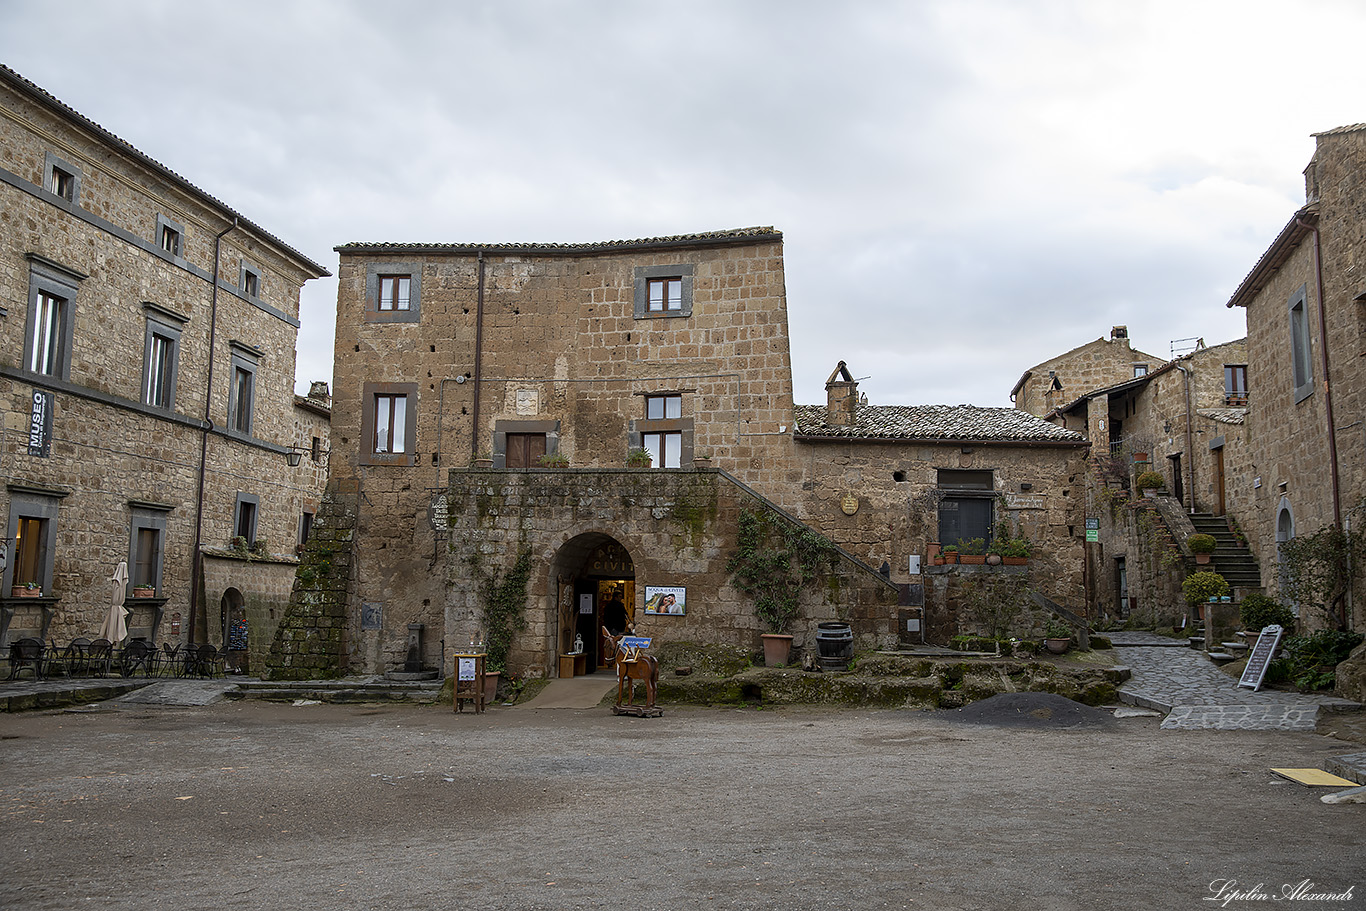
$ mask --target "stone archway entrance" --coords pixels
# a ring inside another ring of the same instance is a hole
[[[555,653],[547,664],[559,677],[560,657],[574,652],[576,640],[582,641],[584,655],[581,663],[583,672],[592,673],[605,666],[601,627],[620,609],[628,623],[632,621],[636,599],[633,562],[626,548],[609,535],[595,532],[580,535],[565,543],[557,553],[552,563],[552,575],[556,582],[557,604],[555,633],[550,637]],[[621,603],[619,608],[613,604],[618,599]]]

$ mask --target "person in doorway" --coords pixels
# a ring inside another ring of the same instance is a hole
[[[618,589],[614,588],[604,608],[603,623],[612,636],[620,636],[626,632],[629,620],[625,607]]]

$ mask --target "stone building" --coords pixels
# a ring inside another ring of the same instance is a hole
[[[0,391],[6,559],[0,601],[0,637],[35,635],[58,641],[97,634],[108,611],[115,567],[127,561],[131,634],[161,641],[225,643],[225,629],[236,628],[235,652],[264,651],[288,599],[302,514],[317,508],[325,469],[307,455],[328,449],[327,407],[316,397],[296,406],[293,390],[300,286],[328,271],[249,220],[7,68],[0,67],[0,327],[6,353],[0,360]],[[229,547],[234,534],[259,547],[249,559]],[[299,467],[289,465],[291,452],[305,454]],[[244,621],[249,646],[240,648]]]
[[[915,430],[890,438],[828,441],[819,421],[799,421],[793,405],[781,234],[769,227],[590,244],[431,245],[351,244],[341,246],[331,470],[319,526],[271,657],[272,677],[384,671],[408,664],[415,646],[425,666],[450,668],[452,653],[490,635],[489,609],[514,582],[527,624],[514,637],[507,667],[533,674],[557,674],[561,657],[581,637],[593,665],[605,605],[620,597],[641,633],[666,639],[756,648],[763,628],[728,567],[745,523],[759,523],[820,553],[819,583],[803,586],[792,633],[809,648],[819,622],[845,619],[865,646],[898,640],[902,610],[919,602],[910,556],[922,552],[939,519],[919,516],[923,494],[957,470],[973,489],[961,499],[987,503],[992,520],[1019,517],[1057,564],[1055,595],[1076,602],[1078,554],[1069,479],[1081,471],[1082,438],[1013,410],[951,410],[922,427],[955,436],[934,440]],[[851,379],[844,407],[855,427],[878,411],[860,409]],[[828,509],[835,495],[861,503],[852,520],[842,521]],[[997,515],[997,494],[1019,498]]]
[[[1055,409],[1047,417],[1085,435],[1094,444],[1087,479],[1087,515],[1099,528],[1087,548],[1088,601],[1097,617],[1148,622],[1180,621],[1185,612],[1179,585],[1194,563],[1185,540],[1197,531],[1213,533],[1227,542],[1217,551],[1215,566],[1237,589],[1258,589],[1261,580],[1237,540],[1243,527],[1255,521],[1251,494],[1252,460],[1245,427],[1249,406],[1247,340],[1241,339],[1214,346],[1204,346],[1119,383],[1082,392],[1077,398]],[[1156,502],[1134,497],[1133,479],[1147,469],[1164,476],[1167,487]]]
[[[1109,339],[1101,338],[1077,347],[1026,370],[1011,390],[1011,400],[1017,408],[1042,417],[1089,391],[1117,385],[1146,374],[1166,359],[1132,349],[1126,326],[1113,326]]]
[[[1361,509],[1366,493],[1366,437],[1362,431],[1366,389],[1360,358],[1366,351],[1366,286],[1360,267],[1366,256],[1366,224],[1361,207],[1366,188],[1366,123],[1316,134],[1316,151],[1305,172],[1306,204],[1293,215],[1227,303],[1246,310],[1249,360],[1255,385],[1248,423],[1255,467],[1248,489],[1257,517],[1247,528],[1269,589],[1279,588],[1279,544],[1330,525],[1359,529],[1366,518]],[[1347,598],[1331,606],[1332,617],[1315,610],[1300,613],[1307,628],[1336,624],[1366,632],[1366,614],[1360,581]]]

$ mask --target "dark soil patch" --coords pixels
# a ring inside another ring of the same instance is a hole
[[[978,724],[1045,729],[1110,727],[1117,723],[1111,713],[1054,694],[1034,692],[1002,693],[970,704],[962,708],[940,713],[940,717]]]

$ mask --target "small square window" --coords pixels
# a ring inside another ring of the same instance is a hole
[[[245,295],[251,298],[259,298],[261,290],[261,274],[259,270],[244,264],[241,267],[240,288]]]
[[[386,262],[377,264],[367,264],[366,271],[365,302],[364,319],[369,322],[420,322],[421,277],[421,265],[417,263],[399,262]]]
[[[362,385],[361,444],[359,456],[360,464],[398,466],[414,464],[416,457],[419,400],[417,383],[367,383]]]
[[[648,311],[653,312],[676,311],[682,310],[682,277],[669,277],[648,279]]]
[[[1248,401],[1247,365],[1225,365],[1225,403],[1232,406],[1245,406]]]
[[[79,201],[81,188],[81,171],[76,166],[60,158],[51,152],[46,152],[45,157],[44,188],[56,196],[73,204]]]
[[[50,190],[56,195],[68,201],[74,201],[75,181],[74,175],[60,168],[54,167],[52,172]]]
[[[1146,376],[1149,371],[1149,365],[1146,363],[1137,363],[1133,365],[1133,376],[1136,378]]]
[[[178,223],[158,214],[157,219],[157,242],[162,251],[174,257],[179,257],[183,255],[184,227]]]
[[[679,393],[670,395],[646,396],[646,420],[676,419],[681,417],[681,403],[682,397]]]
[[[381,275],[379,279],[379,297],[378,310],[383,311],[409,311],[410,305],[411,276],[406,275]]]

